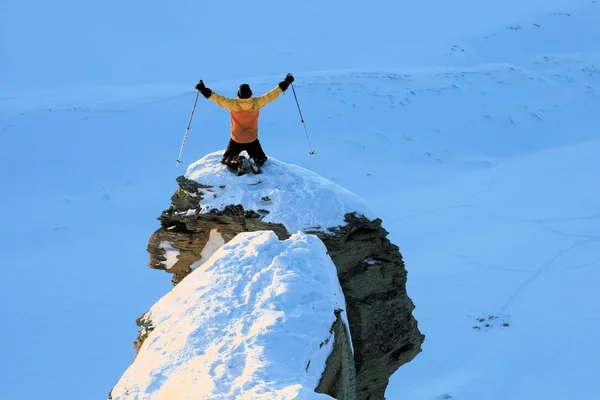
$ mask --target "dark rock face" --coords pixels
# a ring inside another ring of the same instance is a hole
[[[349,329],[345,324],[341,317],[341,310],[336,310],[336,320],[332,326],[330,331],[334,339],[333,350],[326,362],[325,370],[317,387],[314,392],[326,394],[338,400],[356,400],[357,396],[356,383],[356,371],[350,338]]]
[[[382,228],[380,219],[371,221],[347,214],[346,219],[348,225],[337,229],[334,236],[318,234],[326,246],[333,261],[337,268],[340,281],[345,296],[351,333],[355,351],[354,358],[357,377],[357,399],[383,399],[389,378],[400,366],[410,361],[420,352],[424,337],[420,332],[416,320],[412,314],[414,306],[406,291],[407,274],[399,248],[391,243],[387,238],[388,232]]]
[[[147,314],[144,314],[136,320],[136,324],[140,327],[140,331],[138,333],[138,337],[134,343],[134,348],[136,351],[136,355],[140,349],[142,345],[149,335],[154,329],[154,327],[151,320]]]
[[[339,278],[345,297],[354,353],[354,372],[349,373],[347,368],[330,360],[318,391],[347,399],[353,399],[355,394],[347,395],[348,388],[344,387],[349,380],[356,385],[355,399],[372,400],[383,399],[390,376],[402,365],[412,360],[420,351],[424,339],[412,314],[414,306],[406,291],[407,272],[398,247],[387,239],[388,232],[383,228],[379,219],[371,220],[349,213],[345,217],[346,225],[332,229],[328,232],[318,231],[306,232],[318,236],[323,242],[337,268]],[[148,248],[150,254],[149,267],[165,270],[165,251],[160,244],[166,241],[179,252],[178,261],[167,271],[173,274],[173,283],[177,284],[191,272],[191,265],[201,258],[201,253],[208,242],[211,230],[216,230],[226,243],[242,231],[273,230],[281,240],[291,236],[283,225],[261,222],[265,210],[244,210],[240,205],[230,205],[223,210],[200,214],[200,207],[204,194],[203,189],[210,188],[182,177],[176,178],[180,186],[171,199],[172,206],[163,212],[159,218],[162,226],[150,238]],[[141,336],[136,343],[141,346]],[[329,371],[331,364],[336,371]]]

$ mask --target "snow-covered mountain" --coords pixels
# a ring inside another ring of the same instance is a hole
[[[50,398],[73,399],[103,398],[132,360],[131,338],[137,333],[133,320],[172,288],[162,272],[147,270],[145,246],[167,194],[177,189],[174,178],[183,172],[174,166],[195,94],[192,87],[199,77],[222,94],[233,95],[241,80],[250,82],[256,93],[274,86],[289,70],[295,74],[298,96],[316,156],[310,156],[293,97],[287,94],[263,111],[260,137],[268,154],[318,173],[363,197],[400,247],[408,269],[408,290],[416,305],[414,313],[427,340],[420,355],[392,376],[387,399],[589,399],[600,396],[598,335],[599,243],[598,86],[600,5],[593,0],[516,2],[395,3],[367,9],[361,1],[327,5],[309,1],[293,6],[298,16],[271,34],[258,35],[254,46],[234,39],[245,14],[260,26],[269,26],[286,11],[280,4],[255,5],[235,15],[217,5],[139,7],[140,2],[105,2],[96,6],[64,0],[50,3],[9,0],[0,4],[2,61],[0,71],[0,167],[2,182],[0,238],[4,246],[0,298],[3,307],[0,397],[25,399]],[[184,152],[186,164],[224,147],[227,139],[228,114],[200,99]],[[212,35],[226,22],[232,29]]]

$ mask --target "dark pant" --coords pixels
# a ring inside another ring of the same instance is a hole
[[[221,163],[236,169],[241,161],[240,153],[245,150],[251,158],[253,158],[260,167],[263,164],[267,161],[267,157],[264,152],[258,139],[250,143],[237,143],[231,138],[221,161]]]

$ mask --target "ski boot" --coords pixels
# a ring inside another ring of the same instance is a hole
[[[239,176],[243,175],[247,173],[250,166],[249,160],[242,156],[239,160],[237,170],[237,175]]]
[[[261,174],[261,170],[255,159],[252,157],[250,157],[248,161],[251,171],[255,174]]]

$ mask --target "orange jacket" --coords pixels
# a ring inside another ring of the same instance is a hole
[[[234,98],[227,98],[218,94],[213,91],[209,98],[218,105],[230,111],[231,117],[231,138],[238,143],[249,143],[255,141],[258,137],[258,120],[260,109],[274,100],[283,93],[282,87],[277,86],[265,94],[258,97],[251,97],[246,99]]]

